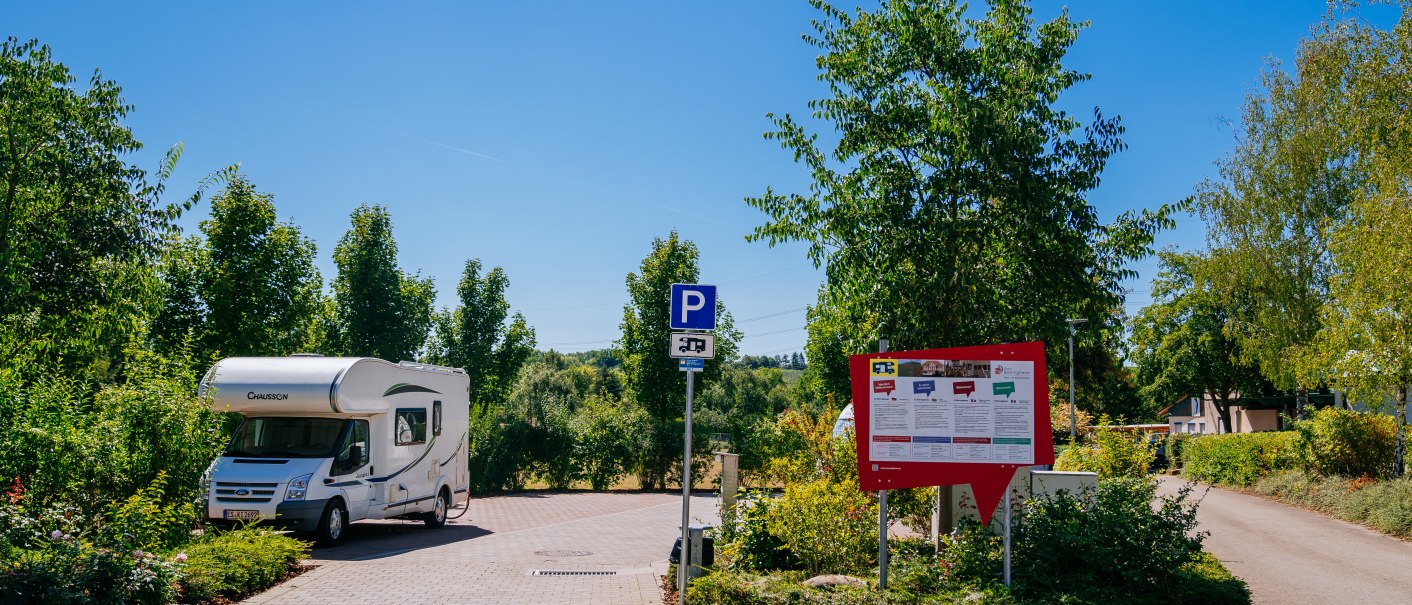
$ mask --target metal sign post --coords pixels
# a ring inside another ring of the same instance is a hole
[[[696,370],[683,365],[682,368],[687,372],[684,451],[682,512],[681,529],[682,533],[680,554],[678,558],[677,579],[679,594],[679,604],[685,605],[689,562],[688,558],[691,484],[691,470],[690,466],[692,445],[692,416],[694,377]]]
[[[677,577],[680,605],[686,605],[688,569],[691,563],[690,518],[690,500],[692,488],[691,472],[693,424],[694,373],[704,370],[704,359],[714,357],[714,335],[709,333],[716,328],[716,287],[712,285],[677,283],[670,286],[670,327],[675,330],[688,330],[673,334],[670,341],[669,357],[679,358],[679,370],[687,372],[682,481],[681,547],[679,551]]]

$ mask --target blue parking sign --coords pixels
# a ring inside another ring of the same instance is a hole
[[[716,322],[716,286],[699,284],[672,284],[670,289],[671,299],[670,328],[685,330],[714,330]]]

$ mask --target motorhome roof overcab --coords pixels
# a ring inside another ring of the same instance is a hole
[[[419,518],[432,528],[446,524],[447,511],[468,499],[468,377],[463,370],[406,362],[396,364],[373,358],[339,358],[299,355],[279,358],[227,358],[212,366],[199,388],[215,410],[240,413],[244,418],[226,448],[207,470],[207,517],[220,524],[259,521],[314,534],[320,544],[333,546],[342,540],[348,523],[363,519]]]

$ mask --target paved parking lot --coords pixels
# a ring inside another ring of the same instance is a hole
[[[438,530],[426,530],[420,522],[384,521],[354,523],[345,544],[333,549],[313,549],[311,563],[318,568],[245,601],[252,604],[408,605],[423,604],[660,604],[660,577],[666,570],[666,558],[680,525],[680,495],[648,493],[529,493],[474,499],[468,514]],[[717,514],[714,495],[692,497],[693,523],[716,524]],[[609,572],[613,575],[533,576],[535,570],[593,572]]]

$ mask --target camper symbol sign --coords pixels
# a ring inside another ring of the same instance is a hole
[[[669,351],[670,357],[677,358],[694,358],[709,359],[714,357],[715,347],[715,338],[714,334],[701,333],[675,332],[671,335]]]

